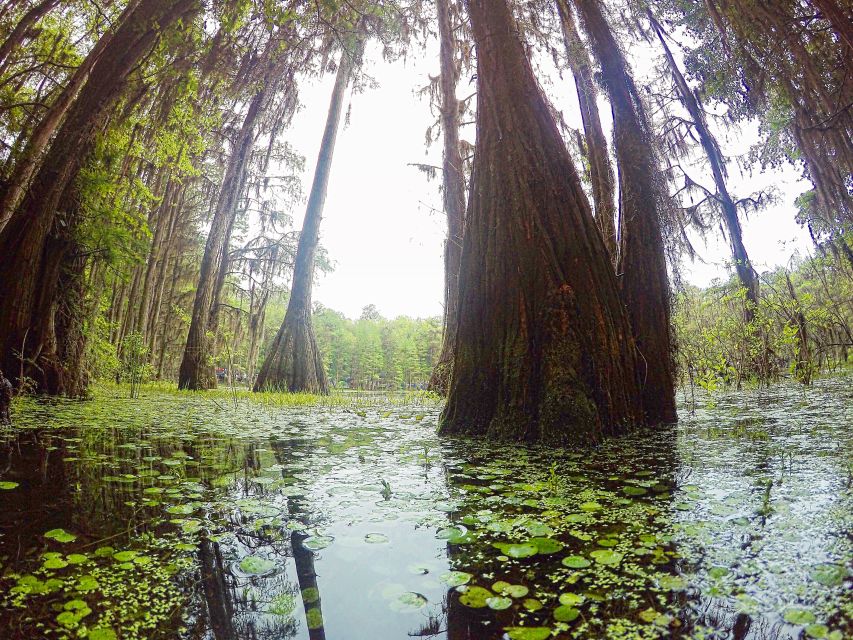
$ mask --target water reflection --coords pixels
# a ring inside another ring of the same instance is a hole
[[[274,410],[248,405],[226,410],[199,397],[165,395],[143,405],[108,397],[89,403],[29,403],[17,412],[25,431],[3,431],[0,479],[11,487],[0,491],[0,561],[4,575],[0,622],[10,638],[35,638],[45,623],[54,637],[72,637],[82,629],[114,628],[122,638],[166,637],[197,640],[446,638],[450,640],[496,640],[515,627],[539,627],[557,637],[786,639],[802,636],[846,638],[851,632],[852,434],[849,384],[826,380],[807,396],[788,388],[722,397],[673,428],[642,432],[589,451],[562,451],[440,440],[433,435],[437,408]],[[132,604],[155,592],[167,581],[162,611],[146,611],[152,626],[139,625]],[[129,590],[121,601],[111,584]]]

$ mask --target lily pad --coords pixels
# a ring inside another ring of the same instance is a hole
[[[479,586],[468,586],[463,588],[466,590],[460,596],[459,601],[464,605],[471,608],[482,608],[487,606],[487,600],[495,595],[487,589]]]
[[[301,593],[303,603],[308,604],[312,604],[320,600],[320,595],[319,590],[315,587],[308,587],[303,589]]]
[[[551,629],[547,627],[508,627],[504,629],[511,640],[547,640],[551,635]]]
[[[543,603],[539,600],[535,598],[527,598],[522,602],[522,606],[529,611],[537,611],[543,608]]]
[[[580,611],[574,607],[562,605],[556,608],[553,613],[554,619],[560,622],[572,622],[580,615]]]
[[[807,625],[815,622],[816,620],[814,613],[807,609],[797,607],[793,607],[786,610],[783,615],[784,622],[794,625]]]
[[[599,564],[612,566],[617,565],[623,560],[623,554],[609,549],[599,549],[590,552],[590,556]]]
[[[428,603],[428,599],[422,594],[415,592],[404,592],[395,600],[391,604],[392,609],[399,611],[415,611],[423,608]]]
[[[665,574],[658,577],[657,581],[660,587],[665,590],[676,591],[684,591],[687,587],[687,581],[683,576]]]
[[[449,586],[452,587],[460,586],[468,583],[472,579],[472,574],[462,571],[451,571],[445,573],[440,576],[440,580]]]
[[[847,569],[841,565],[830,563],[826,563],[815,566],[812,570],[811,575],[812,579],[825,586],[831,587],[840,586],[843,582],[847,575]]]
[[[309,630],[316,630],[322,628],[324,625],[321,610],[317,607],[306,609],[306,622]]]
[[[497,581],[492,586],[493,590],[497,593],[515,598],[520,598],[525,596],[530,592],[527,586],[516,584],[511,584],[504,581]]]
[[[302,545],[309,550],[316,551],[327,547],[335,540],[329,536],[317,535],[319,536],[311,536],[302,540]]]
[[[500,550],[504,554],[510,557],[518,559],[532,556],[538,554],[538,549],[535,545],[528,543],[521,544],[505,543],[494,543],[494,546]]]
[[[572,593],[564,593],[559,596],[559,601],[561,605],[570,606],[575,606],[581,604],[585,601],[585,597],[581,595]]]
[[[490,609],[495,610],[504,610],[509,608],[512,604],[512,599],[507,597],[500,596],[491,597],[486,599],[486,604]]]
[[[373,544],[381,544],[389,542],[389,539],[387,535],[380,533],[367,533],[364,539],[366,543]]]
[[[276,566],[274,562],[266,558],[259,556],[253,556],[249,555],[242,559],[239,564],[239,567],[241,571],[249,575],[261,575],[271,572]]]
[[[535,547],[536,547],[537,552],[541,554],[550,554],[558,552],[564,548],[564,544],[558,540],[551,538],[541,537],[539,538],[532,538],[527,542]]]
[[[563,558],[562,563],[566,567],[574,569],[579,569],[589,567],[592,563],[584,557],[577,555],[571,555]]]
[[[53,558],[48,558],[44,561],[42,566],[46,569],[52,570],[61,569],[67,567],[68,563],[64,559],[57,557],[51,557]]]
[[[51,539],[63,544],[73,542],[77,536],[73,534],[67,532],[63,529],[60,528],[47,531],[44,535],[45,538]]]

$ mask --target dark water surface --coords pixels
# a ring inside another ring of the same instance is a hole
[[[685,407],[678,428],[641,432],[592,450],[558,451],[436,438],[437,405],[358,404],[347,407],[280,407],[241,400],[237,407],[202,395],[151,393],[134,402],[104,388],[89,402],[27,400],[16,407],[16,428],[0,431],[0,638],[115,638],[399,640],[410,638],[543,640],[547,638],[734,638],[738,639],[853,638],[853,387],[850,376],[823,380],[807,391],[793,386],[718,396],[691,415]]]

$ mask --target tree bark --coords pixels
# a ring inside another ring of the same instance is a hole
[[[846,13],[837,0],[813,0],[813,4],[817,7],[825,19],[829,21],[841,41],[853,52],[853,20],[849,5]]]
[[[176,244],[178,221],[181,216],[186,193],[186,182],[180,186],[170,206],[169,215],[169,221],[165,245],[159,253],[157,261],[157,272],[155,276],[154,292],[145,330],[148,340],[149,353],[153,363],[156,341],[159,333],[158,327],[169,262],[174,253],[174,248]]]
[[[575,5],[584,25],[592,49],[601,67],[603,81],[610,100],[614,124],[614,145],[618,164],[620,184],[620,253],[617,271],[620,275],[620,292],[628,312],[637,349],[640,353],[643,407],[645,421],[650,424],[676,421],[674,366],[670,316],[670,292],[662,231],[660,190],[657,183],[660,178],[655,162],[653,142],[644,108],[629,71],[626,61],[597,0],[575,0]]]
[[[43,0],[37,3],[23,15],[6,39],[0,46],[0,76],[4,72],[8,65],[8,59],[13,50],[19,48],[22,44],[30,28],[36,24],[39,20],[56,6],[59,0]]]
[[[365,43],[360,39],[356,44],[354,52],[342,51],[313,180],[296,254],[292,286],[284,320],[263,363],[254,386],[255,391],[272,389],[292,392],[329,393],[328,383],[312,326],[312,287],[316,252],[319,241],[319,231],[327,190],[335,144],[343,108],[344,95],[356,63],[360,58]]]
[[[575,82],[582,119],[589,163],[589,177],[591,183],[596,222],[603,236],[607,250],[615,267],[618,256],[617,233],[615,225],[616,208],[615,203],[615,180],[608,153],[608,148],[600,118],[597,102],[597,92],[594,82],[591,61],[577,30],[572,10],[567,0],[556,0],[569,63]]]
[[[174,198],[180,187],[180,181],[168,175],[159,204],[154,208],[149,217],[148,226],[154,233],[148,251],[147,260],[142,266],[141,288],[139,304],[134,310],[134,320],[132,324],[132,330],[147,337],[146,324],[150,316],[150,308],[157,266],[164,249],[164,245],[168,237],[167,233],[174,204]],[[161,189],[159,183],[154,189],[154,194]]]
[[[465,179],[463,171],[463,161],[459,138],[460,114],[460,102],[455,95],[460,73],[456,61],[456,46],[451,15],[450,0],[436,0],[440,41],[441,74],[440,79],[441,103],[441,117],[443,136],[443,204],[447,219],[448,231],[444,249],[445,285],[444,318],[444,329],[441,351],[429,381],[429,389],[443,395],[447,393],[453,360],[453,348],[455,344],[458,310],[458,282],[465,209]]]
[[[642,422],[638,373],[632,337],[607,252],[590,210],[577,173],[533,73],[506,0],[469,0],[468,6],[477,54],[478,105],[476,149],[460,271],[459,322],[450,392],[440,422],[441,434],[487,435],[494,438],[545,442],[554,445],[590,443]]]
[[[28,185],[46,158],[45,152],[52,137],[62,124],[65,117],[86,82],[93,67],[110,44],[115,32],[110,30],[101,37],[69,79],[68,83],[35,127],[15,161],[13,170],[0,192],[0,233],[2,231],[23,199]],[[119,30],[130,18],[133,9],[139,2],[131,2],[116,22]],[[127,37],[127,33],[123,33],[121,37]]]
[[[48,239],[65,235],[77,227],[79,214],[63,198],[93,146],[97,132],[126,88],[130,74],[152,47],[163,30],[195,13],[200,7],[198,0],[143,0],[119,27],[92,68],[88,79],[67,114],[18,208],[0,235],[0,271],[4,274],[24,273],[27,277],[3,277],[0,281],[0,368],[19,371],[19,356],[28,362],[26,369],[31,372],[40,369],[39,357],[55,343],[53,310],[59,293],[59,267],[67,253],[69,246],[60,242],[53,248]],[[45,362],[45,366],[54,367],[53,363]]]
[[[741,286],[745,288],[747,301],[745,316],[747,323],[753,319],[755,309],[758,303],[758,279],[743,242],[742,233],[736,204],[729,193],[726,182],[727,172],[717,140],[709,130],[698,95],[690,89],[665,40],[662,28],[650,10],[646,10],[648,17],[662,45],[673,80],[683,105],[689,114],[711,168],[724,223],[729,237],[732,257]]]
[[[263,86],[255,95],[250,104],[230,157],[206,244],[198,282],[189,331],[179,374],[179,387],[183,389],[204,390],[216,387],[216,377],[211,359],[212,353],[209,334],[212,316],[221,285],[220,271],[225,262],[232,229],[239,210],[239,201],[244,191],[251,154],[254,145],[257,120],[263,110],[269,90],[266,77]]]

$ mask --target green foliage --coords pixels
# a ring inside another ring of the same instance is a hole
[[[696,386],[711,394],[723,387],[739,387],[745,383],[766,385],[788,375],[808,385],[817,373],[847,365],[848,350],[853,346],[853,307],[849,304],[853,296],[853,280],[845,263],[828,256],[801,260],[791,274],[783,268],[762,275],[759,304],[752,311],[752,321],[745,320],[748,303],[745,290],[737,287],[736,280],[704,289],[688,288],[678,295],[674,320],[677,343],[677,357],[683,385]],[[788,287],[787,278],[791,280],[793,295]]]
[[[314,315],[314,329],[329,379],[334,386],[346,388],[376,389],[425,388],[441,348],[441,318],[415,319],[404,317],[387,320],[370,307],[355,321],[348,319],[342,313],[317,305]]]
[[[151,375],[151,368],[147,361],[148,355],[148,348],[141,333],[133,332],[125,337],[122,343],[121,355],[122,375],[130,384],[130,398],[138,398],[141,385]]]

